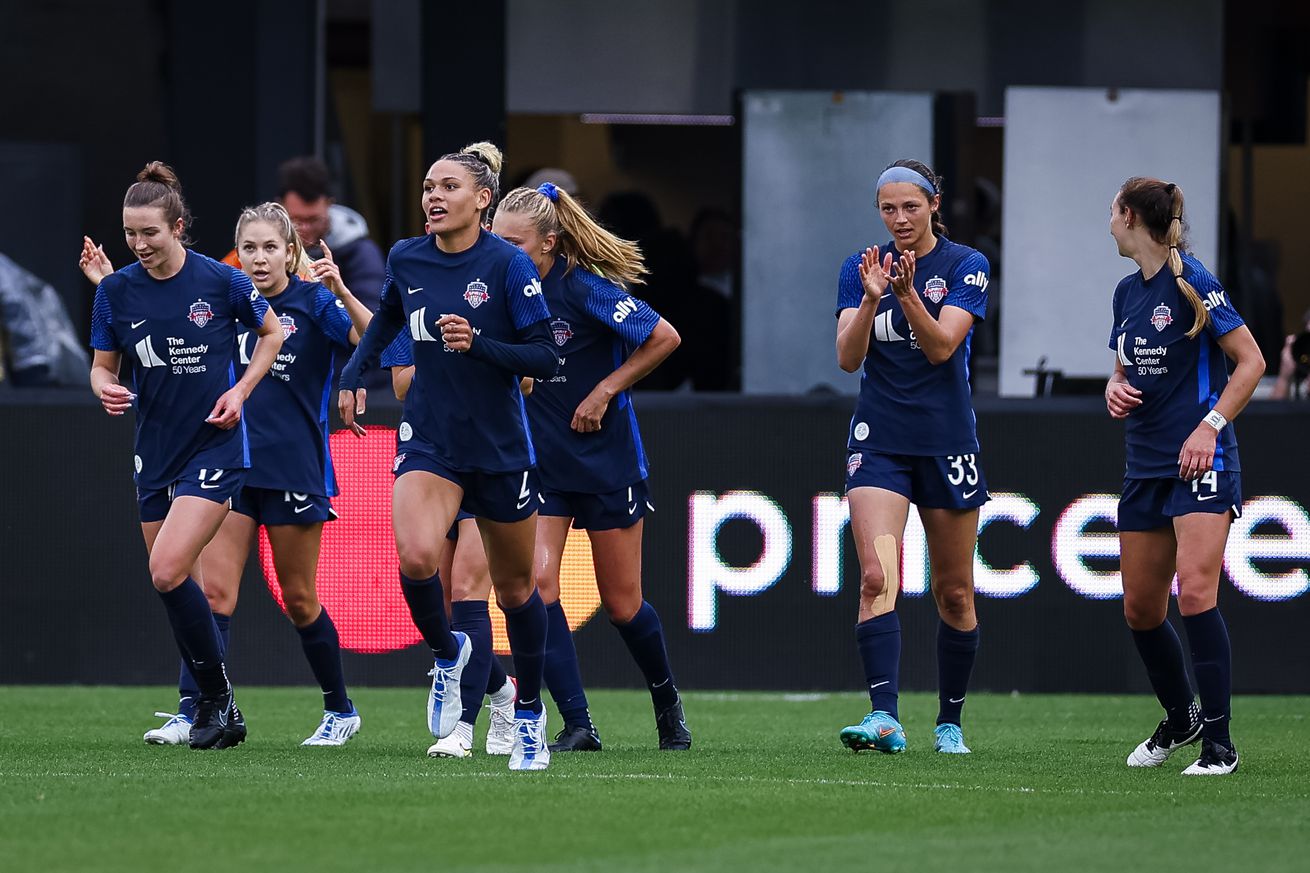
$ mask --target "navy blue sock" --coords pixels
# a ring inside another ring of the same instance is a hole
[[[492,632],[488,604],[484,599],[452,602],[452,628],[468,635],[471,642],[471,656],[461,676],[461,697],[463,708],[462,721],[470,725],[475,725],[488,682],[488,677],[494,657],[492,650]]]
[[[1182,729],[1189,724],[1193,693],[1186,669],[1182,645],[1171,623],[1166,619],[1160,626],[1149,630],[1132,630],[1133,638],[1155,694],[1166,712],[1171,728]]]
[[[501,607],[506,619],[506,626],[518,683],[518,698],[517,709],[540,713],[542,708],[540,696],[548,630],[548,620],[545,606],[535,588],[530,597],[520,606],[510,609]]]
[[[212,611],[201,587],[190,576],[169,592],[159,592],[182,655],[189,659],[200,693],[215,697],[225,692],[228,682],[224,667],[222,642]]]
[[[937,639],[937,651],[939,686],[939,712],[936,724],[961,725],[961,713],[978,647],[980,634],[978,626],[967,632],[958,630],[939,620]]]
[[[500,661],[499,657],[495,655],[493,650],[490,660],[490,666],[486,690],[486,694],[491,695],[500,691],[504,686],[508,677]]]
[[[562,606],[558,601],[545,607],[548,620],[548,632],[545,650],[544,680],[567,727],[592,728],[587,701],[580,672],[580,668],[570,629]],[[520,696],[524,692],[520,683]]]
[[[641,607],[627,624],[614,624],[646,680],[656,710],[661,711],[674,704],[678,697],[667,655],[662,625],[655,609],[647,602],[643,601]]]
[[[296,628],[301,639],[302,649],[314,675],[324,693],[324,709],[331,712],[344,713],[352,712],[354,707],[347,694],[342,665],[339,638],[335,626],[325,608],[322,608],[319,617],[308,625]]]
[[[191,671],[187,657],[183,657],[180,662],[179,673],[179,700],[178,713],[194,720],[199,694],[199,688]],[[224,661],[226,661],[229,645],[231,616],[213,613],[214,622],[218,630]],[[177,643],[182,646],[180,638]]]
[[[857,645],[860,653],[873,710],[887,712],[899,721],[898,706],[899,663],[901,650],[901,630],[897,613],[893,611],[861,622],[856,627]]]
[[[1232,744],[1229,730],[1231,697],[1231,655],[1230,642],[1225,623],[1217,607],[1196,615],[1182,617],[1190,643],[1192,663],[1200,698],[1203,721],[1203,736],[1230,748]]]
[[[437,658],[444,660],[457,659],[459,649],[451,631],[445,607],[443,591],[439,574],[434,573],[430,578],[423,580],[412,579],[402,573],[400,577],[404,596],[414,624]]]

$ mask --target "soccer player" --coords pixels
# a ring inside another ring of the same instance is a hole
[[[1104,391],[1111,416],[1125,421],[1126,455],[1125,479],[1118,511],[1125,616],[1153,688],[1167,715],[1154,732],[1127,757],[1130,767],[1160,767],[1177,748],[1202,739],[1199,758],[1182,772],[1186,775],[1225,775],[1237,770],[1239,759],[1230,735],[1231,655],[1226,625],[1216,605],[1220,571],[1231,520],[1241,512],[1240,462],[1234,429],[1229,424],[1247,404],[1266,367],[1260,350],[1217,279],[1185,248],[1183,191],[1175,184],[1136,176],[1126,181],[1110,205],[1110,231],[1120,254],[1136,262],[1140,270],[1119,282],[1113,297],[1113,325],[1108,346],[1116,353],[1114,371]],[[1190,643],[1192,665],[1202,702],[1197,711],[1180,641],[1167,616],[1171,584],[1177,573],[1178,604]],[[1237,364],[1230,378],[1225,357]]]
[[[185,232],[190,218],[176,174],[163,163],[150,162],[124,197],[123,218],[125,239],[138,261],[105,277],[98,285],[93,308],[91,386],[108,414],[118,416],[137,405],[134,463],[140,517],[154,586],[163,600],[181,655],[189,664],[199,689],[196,715],[187,737],[192,748],[222,748],[239,744],[247,734],[226,673],[220,634],[204,592],[192,574],[204,547],[217,533],[245,479],[250,453],[242,406],[276,358],[283,341],[279,321],[245,274],[186,249]],[[233,365],[238,320],[256,334],[244,374],[237,380]],[[128,362],[132,388],[119,382],[124,356]]]
[[[543,290],[552,315],[550,328],[561,358],[558,377],[539,380],[526,405],[538,452],[542,490],[534,575],[550,616],[545,679],[565,722],[551,747],[551,751],[599,751],[602,743],[590,717],[571,632],[559,598],[561,558],[571,525],[588,532],[602,605],[643,674],[652,697],[660,749],[689,750],[692,741],[667,655],[660,617],[641,594],[641,551],[644,517],[648,509],[647,464],[628,388],[653,371],[680,343],[676,330],[650,307],[627,293],[626,286],[641,280],[646,271],[638,246],[606,232],[566,191],[546,182],[537,189],[519,188],[509,193],[496,211],[495,233],[527,252],[543,278]]]
[[[488,599],[492,586],[485,550],[473,515],[460,511],[447,536],[448,544],[443,551],[438,574],[450,583],[444,586],[452,630],[462,632],[469,637],[471,648],[469,660],[460,676],[462,711],[459,722],[452,733],[436,741],[428,750],[429,756],[459,758],[471,756],[474,729],[484,694],[490,696],[490,726],[484,743],[488,755],[507,755],[512,753],[515,686],[494,654]],[[405,401],[413,380],[414,368],[410,337],[403,331],[382,354],[381,367],[391,369],[394,394],[399,400]]]
[[[536,523],[536,459],[516,374],[549,379],[559,368],[538,273],[526,254],[481,228],[481,213],[497,199],[501,154],[492,144],[480,143],[437,160],[425,176],[421,203],[433,233],[399,242],[390,251],[380,308],[342,374],[339,408],[345,423],[358,435],[364,434],[355,417],[366,409],[361,377],[407,324],[417,371],[406,403],[394,468],[393,520],[403,591],[414,622],[434,654],[433,681],[427,707],[430,732],[439,740],[455,730],[462,712],[458,682],[472,651],[467,634],[450,630],[438,568],[447,533],[461,507],[478,518],[497,600],[505,615],[518,685],[511,770],[541,770],[550,764],[540,686],[548,616],[531,577]]]
[[[838,288],[836,349],[840,367],[849,373],[864,368],[848,443],[846,489],[861,578],[856,638],[871,701],[871,711],[860,723],[841,730],[840,741],[853,750],[903,751],[907,742],[897,709],[901,630],[895,607],[899,591],[902,539],[911,502],[917,506],[926,536],[931,569],[931,588],[940,619],[937,634],[939,704],[934,748],[942,753],[968,754],[961,730],[961,714],[980,637],[974,607],[973,560],[977,536],[978,508],[989,499],[979,455],[968,377],[969,341],[975,322],[985,317],[990,266],[982,253],[949,240],[941,216],[941,181],[928,166],[916,160],[899,160],[883,171],[876,184],[877,205],[892,241],[848,257],[841,269]]]

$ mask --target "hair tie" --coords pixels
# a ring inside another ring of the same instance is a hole
[[[1180,214],[1176,214],[1171,217],[1171,220],[1178,221],[1182,222],[1182,215]]]
[[[930,197],[935,196],[939,193],[933,183],[923,175],[910,168],[898,166],[894,166],[886,169],[878,178],[876,190],[880,190],[886,184],[903,182],[913,184],[924,190]]]
[[[544,195],[553,203],[558,203],[559,191],[555,184],[548,182],[544,182],[538,186],[536,190]]]

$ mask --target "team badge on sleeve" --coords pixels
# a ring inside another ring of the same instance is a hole
[[[846,467],[848,478],[855,474],[862,464],[862,453],[856,452],[849,456]]]
[[[407,453],[400,453],[395,456],[393,464],[393,473],[399,470],[400,466],[406,461]]]
[[[947,283],[939,276],[935,276],[927,280],[923,293],[926,298],[935,304],[940,303],[947,295]]]
[[[561,347],[565,345],[573,336],[570,323],[562,319],[554,319],[550,324],[556,344]]]
[[[284,340],[288,339],[294,334],[298,332],[295,322],[294,317],[289,315],[280,315],[279,318],[283,332],[283,336]]]
[[[1162,303],[1153,310],[1151,322],[1157,331],[1162,331],[1173,321],[1170,308]]]
[[[209,304],[199,298],[196,302],[190,305],[189,310],[188,319],[194,323],[198,328],[204,328],[213,317],[213,312]]]
[[[490,295],[488,291],[488,286],[479,279],[477,279],[468,284],[463,297],[474,310],[490,299]]]

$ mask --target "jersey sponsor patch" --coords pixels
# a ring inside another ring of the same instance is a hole
[[[188,319],[194,323],[198,328],[203,328],[213,319],[213,313],[212,309],[208,303],[202,299],[198,299],[196,302],[190,305],[189,310]]]
[[[479,307],[490,299],[490,295],[488,291],[488,286],[479,279],[476,279],[468,284],[463,296],[470,306],[475,309]]]
[[[947,295],[947,282],[939,276],[934,276],[926,281],[923,293],[925,297],[935,304],[940,303]]]
[[[620,325],[628,316],[638,311],[638,304],[630,297],[625,297],[616,304],[612,317],[613,322]]]
[[[869,425],[865,422],[858,422],[855,427],[853,433],[856,440],[862,441],[868,438],[870,431]]]
[[[1163,330],[1173,321],[1171,313],[1171,308],[1162,303],[1154,309],[1150,322],[1158,332]]]
[[[413,427],[407,422],[402,422],[399,429],[399,436],[402,441],[409,441],[413,435]]]
[[[293,315],[279,315],[279,321],[282,328],[284,340],[288,339],[298,331]]]
[[[570,323],[562,319],[556,319],[551,321],[550,325],[556,345],[562,347],[574,336]]]
[[[542,288],[539,279],[534,278],[524,286],[523,291],[524,296],[527,297],[540,296],[542,293]]]

